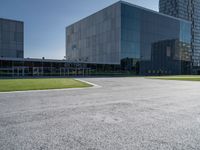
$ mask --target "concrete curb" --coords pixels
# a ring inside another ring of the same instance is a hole
[[[75,79],[75,80],[89,84],[93,86],[94,87],[99,88],[103,86],[101,86],[90,82],[80,79]]]

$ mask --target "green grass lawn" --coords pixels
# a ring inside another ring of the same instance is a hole
[[[200,75],[181,75],[179,76],[162,76],[150,77],[148,77],[152,79],[156,79],[171,80],[175,80],[190,81],[200,81]]]
[[[35,90],[39,90],[56,89],[73,88],[79,88],[86,87],[90,87],[91,85],[73,79],[65,78],[47,78],[43,79],[0,79],[0,92],[20,91]]]

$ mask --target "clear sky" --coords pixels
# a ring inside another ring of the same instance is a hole
[[[40,58],[44,56],[46,58],[63,59],[65,54],[65,27],[97,11],[118,1],[119,0],[0,0],[0,18],[5,18],[19,20],[24,21],[25,28],[24,33],[25,31],[25,39],[24,43],[25,57],[36,58]],[[148,8],[158,11],[158,0],[123,0],[125,1]]]

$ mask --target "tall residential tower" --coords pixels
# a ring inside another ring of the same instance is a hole
[[[192,26],[191,30],[192,34],[192,45],[191,43],[192,49],[192,54],[193,66],[194,68],[199,67],[200,67],[200,0],[159,0],[159,11],[162,13],[173,16],[179,18],[191,21],[192,22]]]

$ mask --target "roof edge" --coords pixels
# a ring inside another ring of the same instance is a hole
[[[140,9],[154,13],[159,15],[171,18],[176,20],[183,21],[190,23],[193,23],[190,21],[186,20],[172,16],[164,14],[165,13],[161,13],[157,11],[147,8],[133,4],[122,0],[118,1],[122,4],[124,4],[135,7]]]

